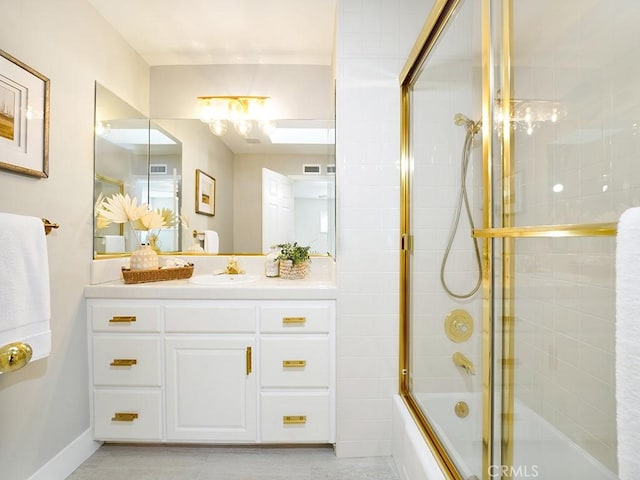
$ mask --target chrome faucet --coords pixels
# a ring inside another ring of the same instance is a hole
[[[459,366],[465,370],[467,374],[471,375],[475,375],[475,368],[472,361],[468,359],[465,355],[460,352],[456,352],[452,355],[452,359],[455,365]]]

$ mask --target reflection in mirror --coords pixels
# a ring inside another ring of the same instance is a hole
[[[267,253],[272,245],[297,242],[302,245],[309,245],[311,254],[333,254],[334,248],[335,177],[331,175],[312,174],[308,175],[285,175],[267,168],[262,168],[262,251]],[[313,170],[322,171],[323,165],[313,165]]]
[[[180,210],[181,143],[155,123],[150,121],[107,89],[96,83],[94,170],[94,203],[118,193],[136,198],[138,205],[145,203],[154,210],[167,208],[178,214]],[[161,252],[180,251],[180,229],[179,225],[152,231],[135,231],[132,226],[120,224],[103,225],[95,221],[94,230],[94,247],[95,257],[132,252],[141,243],[153,243]]]
[[[101,85],[96,84],[95,183],[94,203],[101,194],[106,197],[119,192],[137,198],[138,203],[148,203],[152,209],[167,208],[180,215],[183,210],[191,225],[189,230],[178,225],[160,230],[156,243],[161,252],[188,251],[194,244],[190,231],[215,230],[219,236],[220,254],[255,254],[268,252],[268,245],[295,241],[303,245],[310,245],[313,253],[335,255],[335,162],[334,143],[303,145],[299,144],[279,145],[264,138],[217,137],[210,132],[207,125],[197,119],[147,119]],[[96,228],[94,232],[95,259],[136,250],[139,240],[146,243],[150,240],[147,232],[135,232],[128,226],[113,224],[106,228]],[[265,216],[263,194],[263,169],[268,169],[285,177],[290,189],[290,214],[286,222],[286,235],[273,228],[282,226],[284,220]],[[193,200],[195,189],[195,172],[199,168],[216,180],[215,217],[196,214]],[[321,124],[333,129],[333,121],[299,121],[278,121],[289,127],[294,123],[306,126]],[[196,239],[204,248],[203,235]]]

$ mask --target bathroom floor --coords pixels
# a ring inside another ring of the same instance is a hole
[[[105,444],[66,479],[69,480],[246,480],[282,480],[286,479],[305,480],[399,480],[398,475],[391,457],[337,458],[331,447],[266,447],[156,446]]]

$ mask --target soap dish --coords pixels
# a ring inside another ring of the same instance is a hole
[[[147,270],[132,270],[126,267],[122,267],[122,273],[125,284],[131,284],[152,282],[184,279],[188,279],[192,276],[194,269],[194,264],[189,263],[185,266],[172,268],[162,268]]]

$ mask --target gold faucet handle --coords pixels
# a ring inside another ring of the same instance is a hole
[[[460,352],[456,352],[452,355],[452,359],[455,365],[459,366],[465,370],[467,374],[471,375],[475,375],[475,368],[472,361],[468,359],[465,355]]]

